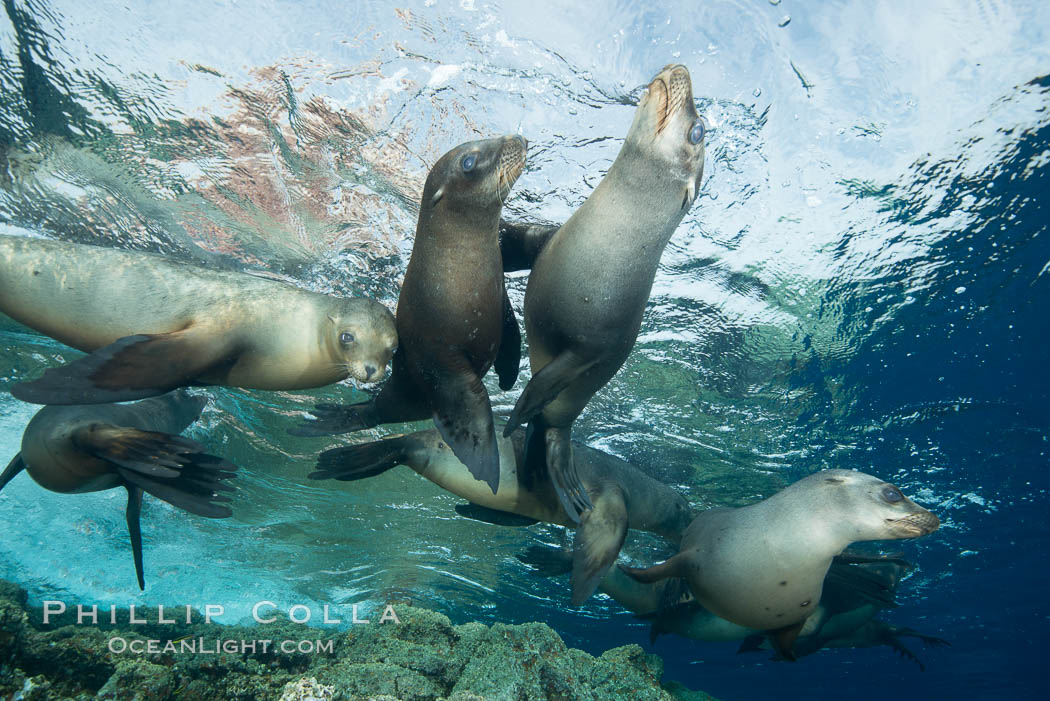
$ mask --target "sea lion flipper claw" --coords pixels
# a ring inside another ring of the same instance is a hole
[[[126,510],[126,519],[132,550],[137,579],[140,590],[144,590],[143,558],[140,520],[142,497],[142,490],[135,486],[127,485],[128,499]]]
[[[627,513],[623,492],[619,487],[606,489],[594,502],[594,507],[584,512],[576,530],[573,550],[572,591],[571,604],[578,607],[591,596],[616,559],[625,540],[627,531]]]
[[[0,491],[18,474],[25,469],[26,465],[22,457],[21,453],[17,453],[2,474],[0,474]]]
[[[592,367],[596,361],[583,361],[570,351],[566,351],[560,354],[534,374],[519,397],[504,429],[503,436],[508,437],[519,426],[529,421],[540,412],[577,378]]]
[[[521,356],[521,338],[520,331],[515,313],[505,288],[503,294],[503,321],[500,345],[493,366],[497,373],[500,389],[506,391],[512,388],[517,380],[519,372]]]
[[[150,335],[142,334],[124,337],[66,365],[47,369],[38,380],[16,384],[10,392],[17,398],[30,403],[56,405],[94,404],[135,400],[160,395],[187,384],[210,368],[219,364],[230,354],[212,344],[200,343],[190,329],[176,332]]]

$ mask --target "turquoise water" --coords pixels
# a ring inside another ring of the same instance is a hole
[[[654,649],[668,660],[667,676],[728,699],[772,692],[881,699],[886,675],[915,694],[969,693],[992,699],[1045,691],[1031,642],[1044,638],[1045,551],[1050,247],[1045,201],[1050,163],[1050,10],[1040,2],[881,3],[707,2],[701,4],[447,3],[88,3],[4,1],[0,27],[0,223],[62,239],[155,251],[212,266],[262,268],[313,290],[373,296],[393,308],[411,247],[418,197],[429,165],[457,142],[516,131],[529,138],[529,163],[506,204],[507,216],[561,222],[586,198],[618,151],[642,86],[665,63],[682,62],[691,70],[698,109],[711,127],[702,193],[665,251],[636,350],[576,424],[576,435],[680,488],[696,506],[747,504],[818,468],[855,468],[895,482],[943,520],[933,537],[892,546],[918,565],[886,619],[950,640],[951,648],[916,649],[926,673],[884,648],[824,651],[792,666],[734,652],[737,646],[662,638]],[[189,435],[242,467],[234,519],[208,522],[149,499],[143,513],[147,590],[136,589],[118,492],[69,497],[46,492],[22,475],[0,492],[0,575],[28,587],[34,600],[225,604],[231,622],[245,617],[252,602],[370,604],[406,597],[462,621],[547,621],[572,643],[593,651],[647,639],[646,627],[605,597],[570,610],[567,587],[531,575],[513,556],[529,543],[562,541],[558,528],[499,529],[461,520],[451,508],[458,500],[406,470],[335,487],[305,480],[318,451],[343,440],[295,439],[284,432],[315,401],[364,397],[347,384],[306,393],[210,389],[211,405]],[[0,390],[77,354],[0,318]],[[0,395],[0,445],[13,455],[33,408]],[[630,536],[627,556],[649,562],[668,551],[655,538]],[[496,410],[508,412],[528,375],[524,362],[522,381],[508,394],[488,382]],[[510,278],[511,299],[520,311],[526,277]]]

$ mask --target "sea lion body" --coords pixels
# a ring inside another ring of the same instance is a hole
[[[20,451],[0,476],[0,490],[24,469],[41,486],[55,492],[74,494],[124,487],[128,493],[127,520],[139,586],[144,589],[141,532],[139,522],[143,491],[192,513],[213,518],[223,518],[232,515],[223,492],[233,491],[225,482],[234,476],[235,466],[205,452],[200,444],[176,435],[197,419],[208,400],[181,391],[128,404],[99,404],[79,406],[45,406],[31,419],[24,432]]]
[[[680,553],[664,563],[645,570],[627,569],[628,573],[646,583],[672,577],[684,577],[694,598],[714,614],[748,628],[779,632],[781,650],[790,659],[790,645],[820,600],[824,580],[834,557],[852,542],[920,537],[937,529],[938,517],[907,499],[896,487],[864,473],[841,470],[829,470],[812,474],[759,503],[747,507],[710,509],[698,515],[684,533]]]
[[[284,283],[244,273],[210,270],[172,261],[157,255],[41,239],[0,235],[0,310],[17,321],[73,347],[91,353],[133,336],[142,341],[121,347],[96,383],[121,396],[101,396],[96,401],[116,401],[161,393],[181,384],[196,382],[260,389],[301,389],[326,385],[352,376],[363,381],[379,380],[398,342],[393,316],[376,301],[363,298],[342,299],[300,289]],[[78,396],[74,386],[67,402],[60,396],[45,396],[46,403],[70,403],[93,398]],[[120,393],[120,385],[157,385],[153,391]],[[34,383],[26,383],[14,394],[38,402],[31,389]],[[87,374],[100,370],[93,366]]]
[[[690,505],[678,492],[645,474],[625,461],[584,445],[576,445],[578,473],[594,505],[579,523],[567,513],[550,480],[534,480],[523,471],[525,432],[519,429],[509,437],[499,437],[500,474],[496,492],[477,480],[449,448],[438,431],[431,430],[325,451],[318,460],[318,471],[309,476],[316,479],[332,478],[346,481],[371,477],[400,464],[406,465],[435,484],[494,514],[473,517],[509,525],[526,525],[522,523],[509,524],[499,514],[513,514],[533,522],[538,521],[576,528],[573,559],[572,603],[576,606],[589,597],[616,560],[629,528],[652,532],[677,542],[692,516]]]
[[[431,169],[423,192],[414,245],[399,298],[396,315],[400,346],[394,357],[392,375],[373,401],[347,406],[321,405],[313,413],[316,419],[291,432],[300,435],[318,435],[359,430],[382,424],[433,418],[443,438],[474,476],[496,492],[500,470],[489,396],[480,378],[495,365],[502,389],[511,387],[517,377],[520,358],[520,333],[505,290],[498,234],[502,203],[525,165],[526,141],[519,136],[508,136],[465,143],[446,153]]]
[[[613,165],[591,195],[552,236],[537,226],[521,239],[522,258],[527,260],[531,251],[539,246],[525,292],[524,313],[533,376],[519,399],[507,425],[507,432],[528,421],[534,434],[529,444],[531,469],[541,469],[544,459],[568,511],[575,516],[589,507],[576,485],[569,446],[571,425],[593,395],[615,375],[633,348],[663,249],[695,199],[702,176],[704,156],[703,124],[694,108],[690,76],[685,66],[673,65],[658,73],[640,102],[628,135]],[[505,245],[510,248],[513,225],[505,225]]]

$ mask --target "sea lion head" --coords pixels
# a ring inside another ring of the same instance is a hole
[[[332,360],[346,371],[347,375],[361,382],[373,383],[382,379],[398,344],[398,337],[394,315],[385,307],[374,300],[365,298],[337,299],[328,312],[322,331],[322,346],[327,349]]]
[[[498,213],[512,186],[525,168],[527,141],[519,135],[506,136],[463,143],[443,155],[430,171],[424,188],[420,221],[426,216],[447,210],[455,211],[459,216],[483,212]]]
[[[665,67],[652,80],[640,101],[625,143],[633,153],[642,152],[657,162],[660,172],[668,174],[682,187],[682,207],[687,210],[695,200],[702,177],[705,153],[706,126],[695,107],[689,72],[684,65],[674,64]]]
[[[929,534],[937,530],[940,524],[937,516],[907,498],[898,487],[868,474],[845,470],[827,470],[810,476],[806,481],[813,481],[821,491],[820,499],[835,504],[836,512],[842,510],[851,541],[915,538]]]

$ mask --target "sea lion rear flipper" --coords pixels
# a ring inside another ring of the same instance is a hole
[[[911,660],[916,663],[921,671],[925,673],[925,666],[915,654],[901,642],[896,633],[891,627],[887,626],[879,637],[880,641],[893,649],[902,657]]]
[[[142,490],[132,485],[126,485],[128,496],[126,512],[126,518],[133,556],[137,579],[140,590],[144,590],[143,558],[140,520],[142,497]]]
[[[536,258],[547,242],[560,227],[560,225],[531,224],[505,221],[501,218],[499,224],[499,242],[504,272],[510,272],[531,269]]]
[[[805,619],[789,626],[773,630],[767,631],[775,651],[783,660],[790,661],[798,661],[792,647],[804,625]]]
[[[547,427],[545,431],[546,463],[547,473],[563,508],[568,516],[578,523],[585,512],[593,507],[589,496],[578,475],[575,464],[571,439],[570,428]]]
[[[534,545],[528,547],[524,552],[516,555],[517,559],[528,566],[532,567],[536,574],[547,577],[557,576],[570,573],[572,569],[573,554],[561,548]]]
[[[327,450],[321,453],[318,459],[315,471],[310,473],[308,477],[315,480],[332,479],[343,481],[353,481],[372,477],[383,473],[405,462],[408,440],[408,436],[393,436],[377,441]]]
[[[230,509],[221,502],[229,502],[229,498],[218,493],[235,490],[224,482],[234,476],[235,466],[221,458],[203,452],[203,446],[189,439],[164,433],[144,431],[133,428],[97,423],[75,430],[72,440],[78,448],[112,464],[125,481],[177,507],[201,516],[223,518],[231,515]]]
[[[500,463],[490,401],[487,390],[479,377],[467,367],[456,368],[455,363],[441,363],[442,370],[428,389],[435,424],[443,439],[457,457],[477,480],[487,483],[493,493],[497,492],[500,476]]]
[[[2,489],[18,474],[25,469],[26,466],[23,460],[20,452],[14,456],[14,457],[4,471],[0,476],[0,489]]]
[[[567,351],[560,354],[534,374],[519,397],[504,429],[503,435],[507,437],[522,424],[530,421],[552,401],[570,384],[595,364],[596,360],[583,361],[571,352]]]
[[[503,317],[501,341],[494,363],[494,367],[497,373],[500,389],[506,391],[513,387],[518,377],[521,357],[521,340],[520,331],[513,307],[509,299],[506,289],[503,289]]]
[[[591,596],[618,556],[626,537],[627,529],[627,515],[623,492],[617,485],[603,490],[594,502],[594,506],[582,514],[580,523],[576,530],[573,547],[572,595],[571,606],[579,606]]]
[[[456,512],[463,517],[495,525],[511,527],[523,527],[533,525],[539,522],[538,520],[509,512],[493,509],[472,503],[458,504],[454,507]]]
[[[46,370],[40,379],[16,384],[10,391],[16,398],[30,403],[58,405],[92,404],[129,401],[160,395],[189,383],[209,369],[229,361],[234,354],[231,349],[210,339],[203,343],[202,335],[188,330],[152,335],[136,335],[124,337],[66,365]]]
[[[686,572],[686,563],[690,553],[681,552],[662,563],[648,568],[634,568],[620,565],[620,569],[633,579],[643,583],[652,583],[672,577],[684,577]]]

